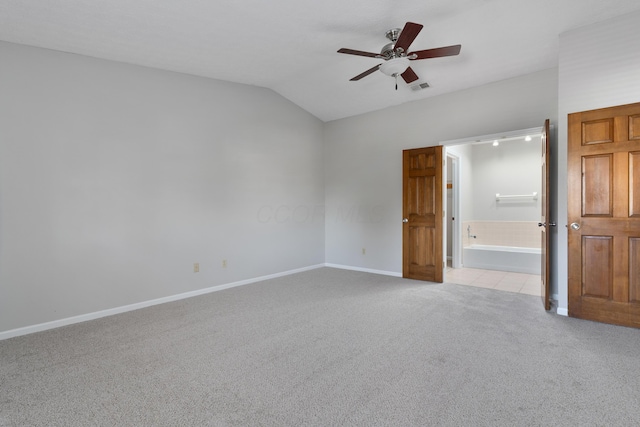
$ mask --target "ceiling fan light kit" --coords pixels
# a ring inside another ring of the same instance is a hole
[[[410,66],[410,61],[417,60],[458,55],[462,45],[456,45],[412,52],[408,52],[409,47],[415,39],[423,27],[421,24],[407,22],[402,30],[398,28],[392,29],[386,32],[385,36],[392,42],[385,45],[381,50],[380,54],[344,48],[339,49],[337,53],[341,53],[383,59],[385,61],[354,77],[349,81],[357,81],[378,70],[384,74],[396,78],[400,75],[407,84],[409,84],[419,79],[417,75]]]
[[[407,57],[397,57],[388,60],[388,61],[381,64],[379,68],[381,72],[388,76],[396,76],[405,72],[411,63]]]

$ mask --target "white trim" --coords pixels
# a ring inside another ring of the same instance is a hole
[[[445,146],[445,157],[451,159],[452,167],[452,175],[451,173],[453,187],[452,190],[452,208],[453,212],[447,214],[447,216],[452,216],[458,220],[452,221],[452,268],[462,268],[462,224],[460,210],[460,158],[459,156],[448,151]],[[443,180],[446,180],[447,176],[443,176]]]
[[[160,304],[171,302],[202,295],[226,289],[240,286],[289,275],[324,267],[324,264],[310,266],[258,277],[225,284],[151,300],[113,308],[57,320],[1,332],[0,333],[0,341],[11,338],[87,321],[118,314]]]
[[[379,270],[364,268],[352,266],[342,265],[337,264],[325,263],[324,265],[327,267],[347,270],[363,272],[367,272],[368,273],[384,275],[396,277],[402,277],[402,273],[394,272]]]
[[[557,307],[556,310],[556,314],[567,317],[569,316],[568,311],[568,309],[566,308]],[[558,300],[558,295],[559,294],[555,293],[551,295],[551,298],[557,302]]]

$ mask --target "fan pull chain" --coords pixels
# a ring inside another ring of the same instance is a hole
[[[398,88],[398,84],[397,82],[398,78],[398,75],[396,72],[395,77],[395,89],[397,92]]]

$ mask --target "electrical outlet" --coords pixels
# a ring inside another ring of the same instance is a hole
[[[363,247],[362,250],[362,255],[365,255],[366,253],[366,248]]]
[[[227,261],[228,260],[224,259],[222,261],[222,266],[223,268],[227,268]]]
[[[193,269],[194,273],[198,273],[199,271],[199,263],[194,263],[193,265]]]

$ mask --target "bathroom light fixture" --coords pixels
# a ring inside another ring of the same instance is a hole
[[[498,140],[494,140],[492,145],[495,147],[500,145],[499,144]]]
[[[525,138],[526,143],[527,142],[530,142],[532,140],[531,136],[527,135]]]
[[[513,135],[507,134],[497,134],[488,136],[482,139],[476,139],[472,141],[465,140],[465,143],[470,142],[475,145],[488,144],[493,144],[493,142],[497,140],[499,144],[503,143],[516,142],[524,143],[526,137],[529,136],[533,142],[537,138],[541,138],[541,134],[536,133],[532,132],[528,133],[520,133],[516,134],[514,131]]]

